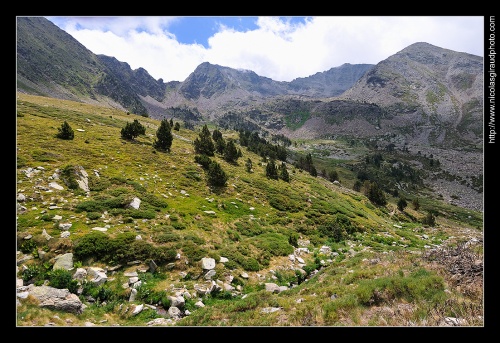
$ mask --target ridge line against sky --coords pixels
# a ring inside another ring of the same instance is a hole
[[[291,81],[296,78],[309,76],[346,64],[377,64],[412,44],[419,42],[424,42],[443,48],[484,57],[484,16],[316,16],[312,17],[198,16],[173,17],[135,16],[106,17],[102,16],[47,16],[46,18],[71,35],[94,54],[103,54],[129,64],[132,69],[144,68],[153,78],[167,81],[184,81],[201,63],[206,62],[236,69],[253,70],[256,74],[278,81]]]

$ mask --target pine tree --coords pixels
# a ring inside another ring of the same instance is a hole
[[[225,186],[226,183],[228,178],[227,175],[222,168],[217,162],[213,161],[212,161],[209,166],[208,171],[208,183],[213,186],[221,187]]]
[[[333,182],[339,180],[338,174],[337,171],[333,170],[331,171],[329,171],[328,176],[329,181]]]
[[[399,199],[397,205],[398,209],[402,212],[407,205],[407,202],[405,198],[403,197]]]
[[[252,165],[252,160],[249,158],[248,158],[245,164],[247,172],[252,172],[253,164]]]
[[[354,184],[353,186],[353,190],[360,192],[359,191],[361,190],[362,186],[362,184],[360,180],[358,179],[357,179]]]
[[[212,137],[214,141],[218,141],[218,140],[223,138],[222,133],[217,129],[215,129],[212,134]]]
[[[375,204],[383,206],[387,204],[387,201],[385,195],[383,191],[378,185],[376,182],[370,182],[367,180],[368,181],[368,185],[367,190],[365,188],[365,193],[370,201]]]
[[[214,156],[215,148],[215,146],[213,141],[209,130],[206,124],[205,124],[199,134],[199,137],[196,138],[194,142],[195,151],[200,154],[204,154],[208,156]]]
[[[238,151],[232,139],[229,139],[227,143],[226,144],[224,151],[224,159],[228,162],[233,163],[237,161],[238,157]]]
[[[418,211],[420,207],[420,204],[418,198],[414,198],[412,202],[412,204],[415,210]]]
[[[215,141],[215,148],[216,152],[220,154],[224,154],[224,151],[226,147],[226,143],[224,139],[221,137],[216,140]]]
[[[68,140],[73,140],[74,138],[74,132],[70,125],[66,122],[68,121],[64,121],[61,126],[62,127],[58,128],[58,134],[56,134],[56,137],[61,139]]]
[[[277,168],[274,159],[272,159],[267,163],[266,168],[266,176],[269,178],[273,179],[278,180],[279,176],[278,175]]]
[[[317,171],[314,165],[311,165],[310,172],[309,172],[311,176],[316,177],[317,175]]]
[[[287,170],[286,164],[283,162],[282,162],[280,167],[280,171],[279,178],[287,182],[290,182],[290,179],[289,174]]]
[[[172,146],[173,136],[171,131],[171,127],[169,123],[165,118],[161,122],[159,127],[156,133],[157,140],[153,143],[154,148],[155,148],[162,151],[170,152],[171,144]]]
[[[136,118],[132,123],[127,123],[125,127],[121,129],[121,134],[122,138],[126,139],[131,140],[135,139],[137,136],[145,134],[146,130],[145,126],[140,123]]]
[[[428,212],[426,216],[422,221],[422,222],[424,225],[433,226],[435,225],[435,217],[433,213],[432,212]]]

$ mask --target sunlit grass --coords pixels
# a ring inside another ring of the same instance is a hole
[[[153,291],[162,292],[175,288],[193,289],[194,285],[203,281],[199,264],[201,257],[229,258],[227,265],[217,264],[216,278],[222,280],[228,275],[234,276],[247,297],[208,296],[203,299],[204,308],[194,308],[194,296],[188,306],[191,313],[175,324],[181,326],[359,326],[437,325],[444,316],[465,317],[471,325],[481,325],[482,295],[480,287],[469,287],[464,295],[448,280],[446,272],[422,260],[421,252],[453,239],[463,242],[462,228],[478,232],[482,229],[482,214],[422,198],[420,211],[407,207],[404,214],[396,212],[394,199],[385,207],[376,207],[361,193],[349,188],[356,176],[342,169],[340,186],[288,165],[291,182],[267,179],[262,158],[242,147],[243,156],[235,164],[227,163],[219,154],[213,157],[230,177],[225,188],[215,189],[207,184],[206,172],[194,161],[193,143],[199,132],[180,128],[168,154],[154,150],[153,145],[158,121],[117,110],[68,101],[18,94],[17,117],[17,192],[26,194],[25,212],[17,214],[17,241],[31,234],[39,249],[47,252],[47,262],[82,239],[96,228],[107,228],[106,235],[115,237],[123,233],[134,233],[153,245],[176,249],[182,258],[158,267],[163,276],[146,280]],[[42,326],[52,322],[56,326],[83,326],[87,322],[105,326],[141,326],[159,316],[153,309],[132,317],[130,312],[135,303],[92,305],[78,316],[40,308],[28,298],[17,309],[18,326]],[[79,165],[85,169],[93,183],[90,193],[70,189],[53,176],[66,167]],[[356,230],[340,241],[321,235],[316,228],[332,221],[340,215],[347,217]],[[113,209],[107,201],[121,196],[141,197],[143,206],[152,217],[132,217],[133,212]],[[120,129],[135,118],[146,126],[146,134],[132,142],[121,139]],[[295,238],[302,240],[310,251],[302,255],[305,265],[292,264],[288,257],[296,248],[290,243]],[[65,119],[75,131],[75,140],[65,141],[55,138],[58,128]],[[419,222],[430,208],[439,211],[435,227],[427,227]],[[290,287],[277,295],[264,291],[263,281]],[[55,215],[72,224],[69,238],[63,239]],[[117,294],[126,279],[119,271],[109,283]],[[110,206],[98,211],[75,211],[86,202]],[[296,273],[298,268],[311,272],[306,280],[300,280]],[[48,179],[65,187],[62,191],[47,187]],[[249,157],[253,163],[253,172],[247,172],[244,162]],[[221,129],[225,137],[237,138],[237,132]],[[318,253],[323,245],[332,249],[333,255]],[[310,143],[340,145],[347,142],[318,141]],[[55,239],[48,241],[41,235],[44,230]],[[355,145],[352,152],[363,152],[364,147]],[[92,265],[107,266],[102,261],[92,261]],[[244,272],[250,275],[247,280],[239,276]],[[473,247],[478,253],[482,253],[482,247]],[[25,175],[30,167],[32,177]]]

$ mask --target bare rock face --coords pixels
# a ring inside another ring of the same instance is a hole
[[[36,298],[40,302],[39,306],[48,308],[52,310],[56,310],[73,313],[74,314],[79,314],[83,313],[85,306],[80,300],[77,295],[71,293],[66,289],[59,289],[47,286],[34,286],[29,289],[29,294]]]

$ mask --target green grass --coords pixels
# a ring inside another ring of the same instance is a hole
[[[146,285],[136,303],[129,303],[123,293],[124,271],[136,271],[140,267],[123,265],[105,285],[116,298],[104,305],[92,304],[79,316],[60,312],[56,325],[82,325],[89,320],[100,326],[145,326],[147,322],[162,316],[150,308],[136,316],[129,315],[134,306],[143,302],[160,307],[173,288],[185,288],[194,294],[194,285],[205,283],[199,262],[204,256],[216,259],[215,278],[241,288],[235,294],[227,291],[203,296],[204,308],[195,307],[192,298],[186,305],[191,314],[174,323],[180,326],[322,326],[438,324],[427,314],[431,311],[463,313],[473,324],[481,310],[482,295],[474,291],[464,295],[446,276],[446,270],[437,270],[419,257],[428,245],[437,245],[450,240],[463,241],[462,230],[481,233],[483,214],[446,204],[425,196],[419,197],[421,208],[417,211],[408,206],[403,214],[396,211],[396,198],[383,207],[374,206],[364,195],[349,188],[356,175],[343,164],[325,160],[323,165],[338,168],[344,188],[319,177],[314,177],[288,164],[291,182],[267,179],[261,157],[239,146],[243,154],[236,164],[227,163],[219,154],[213,157],[229,176],[226,187],[217,190],[208,186],[205,170],[195,163],[193,142],[199,131],[181,128],[176,134],[185,139],[174,138],[170,153],[156,152],[152,146],[159,121],[112,109],[68,101],[18,94],[17,119],[17,192],[26,194],[25,211],[17,213],[17,241],[18,251],[28,234],[36,245],[25,245],[25,249],[46,251],[44,262],[37,258],[27,261],[27,265],[50,265],[57,254],[82,250],[81,267],[116,265],[121,257],[139,259],[144,268],[151,259],[159,261],[157,275],[141,274]],[[19,326],[41,326],[54,321],[52,310],[38,308],[32,299],[27,299],[18,307],[17,322]],[[63,179],[53,176],[80,166],[89,174],[90,193],[68,187]],[[396,307],[403,304],[411,305],[414,311],[398,320],[371,313],[371,306]],[[121,139],[120,129],[137,118],[146,128],[146,134],[132,142]],[[65,141],[55,137],[62,121],[67,121],[75,132],[74,140]],[[107,227],[99,246],[82,246],[96,227]],[[301,255],[305,262],[301,267],[289,260],[299,242],[310,251]],[[276,294],[264,291],[264,281],[290,286],[289,290]],[[436,227],[426,227],[419,222],[431,210],[437,212]],[[72,222],[69,238],[60,238],[59,223]],[[126,207],[135,196],[142,200],[138,211]],[[247,172],[244,163],[248,157],[253,161],[253,173]],[[346,229],[340,241],[328,233]],[[50,189],[48,182],[58,182],[65,190]],[[319,249],[325,245],[331,248],[333,255],[320,253]],[[238,137],[234,131],[221,130],[224,137]],[[275,312],[261,312],[268,307],[280,308]],[[45,230],[52,238],[47,241],[41,234]],[[222,256],[230,260],[226,264],[218,263]],[[453,308],[447,310],[443,302],[451,303]],[[444,283],[451,293],[442,292]],[[53,219],[55,215],[63,217],[59,222]],[[327,231],[319,228],[329,224]],[[233,275],[232,283],[225,278]],[[244,271],[249,278],[240,277]],[[134,240],[140,234],[142,241]]]

